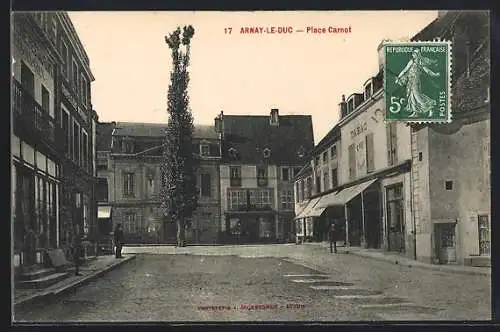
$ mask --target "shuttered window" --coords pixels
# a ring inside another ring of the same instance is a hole
[[[206,197],[210,197],[211,195],[211,179],[210,174],[201,174],[201,196]]]
[[[366,135],[366,157],[367,173],[373,172],[375,168],[374,165],[374,142],[373,133],[370,133]]]
[[[387,127],[387,139],[388,145],[387,149],[388,153],[388,165],[391,166],[396,164],[397,162],[397,123],[395,122],[390,122]]]
[[[356,154],[355,145],[353,144],[351,144],[348,149],[349,163],[349,177],[352,181],[355,178],[356,174]]]

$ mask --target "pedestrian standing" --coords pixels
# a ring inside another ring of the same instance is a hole
[[[121,252],[123,244],[124,244],[124,234],[122,228],[121,223],[118,223],[116,226],[114,233],[115,247],[116,245],[115,256],[117,258],[122,258]]]
[[[333,253],[337,253],[337,247],[336,243],[337,239],[337,225],[335,221],[333,221],[330,225],[329,235],[330,243],[330,252]]]
[[[75,268],[75,275],[79,276],[80,275],[79,270],[81,263],[82,248],[82,237],[80,229],[80,226],[77,224],[75,228],[75,233],[73,239],[73,257]]]

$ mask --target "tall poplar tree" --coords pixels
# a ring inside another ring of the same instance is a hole
[[[167,127],[165,133],[165,139],[162,168],[162,189],[161,194],[163,211],[176,222],[177,230],[177,246],[182,247],[186,246],[185,232],[190,226],[190,219],[197,206],[198,200],[198,191],[196,185],[196,171],[198,162],[193,150],[193,135],[194,127],[192,114],[189,108],[189,98],[187,89],[189,81],[190,43],[194,33],[194,28],[190,25],[183,27],[182,36],[180,27],[164,39],[170,48],[173,64],[168,91],[168,105],[167,110],[169,115]]]

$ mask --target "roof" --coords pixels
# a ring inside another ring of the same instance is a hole
[[[269,162],[273,164],[290,165],[302,165],[307,161],[306,156],[312,151],[314,144],[312,117],[309,115],[279,115],[279,126],[270,125],[270,116],[228,115],[223,114],[224,128],[223,158],[226,162],[235,161],[240,163],[255,164],[265,162],[264,151],[266,148],[270,150]],[[234,148],[236,151],[236,158],[229,156],[229,148]]]
[[[148,137],[164,137],[164,133],[166,128],[166,124],[160,123],[150,123],[128,122],[118,122],[117,121],[115,131],[112,136]],[[214,139],[218,139],[218,136],[213,126],[211,125],[195,125],[193,137],[199,138]]]
[[[293,180],[296,180],[304,178],[310,175],[312,175],[312,168],[310,163],[307,163],[302,167],[298,173],[294,176]]]
[[[111,147],[112,133],[115,126],[115,122],[98,122],[96,128],[96,151],[110,151]]]

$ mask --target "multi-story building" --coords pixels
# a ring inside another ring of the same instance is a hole
[[[114,122],[113,123],[99,123],[98,152],[98,195],[100,219],[112,219],[112,224],[122,223],[126,237],[126,242],[175,242],[176,234],[176,224],[164,215],[160,206],[161,167],[163,150],[165,124]],[[193,137],[196,151],[199,151],[200,164],[197,171],[199,195],[198,206],[192,218],[192,226],[186,234],[187,241],[201,243],[215,243],[218,235],[219,208],[220,204],[218,191],[220,150],[219,138],[213,127],[196,125]]]
[[[452,122],[448,124],[415,126],[412,137],[413,181],[413,195],[417,245],[417,259],[430,262],[482,265],[490,264],[491,194],[490,169],[490,103],[489,99],[490,75],[490,58],[489,15],[487,11],[442,11],[436,20],[414,37],[415,40],[429,40],[440,38],[452,41],[453,62],[452,83]]]
[[[412,237],[411,210],[410,161],[411,157],[410,144],[410,128],[404,123],[384,122],[383,82],[382,77],[382,58],[380,57],[379,72],[364,83],[362,93],[353,93],[346,99],[343,95],[339,110],[341,119],[315,148],[311,161],[313,195],[304,203],[305,209],[299,214],[300,218],[313,218],[313,232],[315,240],[326,240],[328,227],[331,222],[336,219],[342,220],[347,245],[374,248],[384,248],[385,250],[402,252],[414,257],[414,241]],[[297,179],[297,184],[300,188],[304,179]]]
[[[88,58],[67,14],[63,12],[31,12],[13,14],[12,87],[13,131],[11,136],[12,174],[12,209],[14,236],[14,266],[35,266],[44,262],[44,252],[66,244],[75,225],[80,224],[87,234],[94,220],[95,209],[93,203],[94,149],[93,145],[96,114],[92,109],[90,99],[90,84],[94,79],[90,70]]]
[[[226,115],[222,112],[214,121],[222,143],[222,161],[220,169],[221,216],[220,221],[221,241],[238,243],[253,242],[283,241],[293,239],[292,221],[294,216],[293,179],[303,165],[305,156],[313,149],[314,142],[311,115],[279,115],[278,109],[272,109],[269,116],[254,116]]]

